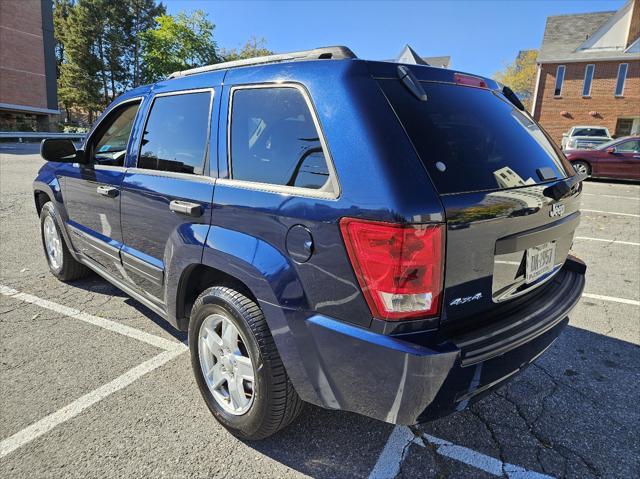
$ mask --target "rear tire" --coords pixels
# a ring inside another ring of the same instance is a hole
[[[586,162],[582,161],[575,161],[574,163],[573,161],[573,166],[576,172],[586,174],[587,176],[591,176],[591,169],[590,165]]]
[[[68,248],[59,226],[57,212],[54,203],[50,201],[45,203],[42,207],[40,215],[41,231],[41,237],[45,254],[51,273],[62,281],[69,281],[82,278],[88,275],[90,271],[87,267],[75,260]]]
[[[205,290],[197,299],[192,309],[188,335],[192,366],[199,389],[209,409],[216,419],[234,435],[244,440],[257,440],[266,438],[287,426],[299,415],[304,404],[295,391],[288,377],[261,309],[254,301],[237,291],[226,287],[216,286]],[[240,375],[240,360],[253,369],[252,382],[247,378],[252,374]],[[229,347],[223,328],[235,328]],[[236,394],[244,395],[240,400],[233,400],[232,387]]]

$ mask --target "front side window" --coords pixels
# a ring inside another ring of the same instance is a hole
[[[560,65],[557,67],[556,78],[554,93],[554,96],[561,96],[565,72],[565,67],[564,65]]]
[[[615,91],[615,96],[623,96],[624,90],[624,86],[627,74],[628,64],[623,63],[619,65],[617,80]]]
[[[98,165],[123,166],[130,135],[140,102],[132,102],[116,108],[98,128],[97,133],[90,146],[91,156],[91,162]]]
[[[629,141],[623,142],[616,146],[616,150],[620,152],[640,152],[640,140],[633,140]]]
[[[595,65],[590,64],[585,67],[585,73],[582,96],[586,97],[590,96],[591,86],[595,69]]]
[[[269,87],[267,88],[244,88],[235,90],[232,95],[230,126],[230,155],[231,175],[233,179],[283,186],[295,187],[332,192],[332,186],[327,158],[324,151],[310,110],[301,91],[294,87]]]
[[[210,91],[160,96],[154,100],[143,134],[138,162],[138,167],[146,169],[202,175],[204,171],[209,128],[211,96]]]

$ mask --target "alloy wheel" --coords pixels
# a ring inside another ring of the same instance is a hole
[[[253,403],[255,378],[253,364],[246,347],[246,342],[237,328],[227,317],[221,314],[213,314],[206,317],[200,327],[198,338],[199,345],[198,349],[200,364],[203,376],[212,395],[216,402],[227,412],[234,415],[241,415],[247,412]]]
[[[50,215],[44,219],[43,232],[46,253],[52,268],[56,270],[62,266],[63,258],[63,253],[61,239],[53,219]]]

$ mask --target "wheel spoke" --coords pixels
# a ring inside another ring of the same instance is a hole
[[[211,387],[213,389],[218,389],[224,383],[226,379],[222,371],[222,366],[220,363],[216,363],[211,369],[209,374]]]
[[[254,373],[251,361],[248,357],[236,355],[235,356],[237,371],[236,375],[252,383],[254,382]]]
[[[239,333],[235,326],[229,321],[222,322],[222,339],[226,347],[234,353],[238,348],[238,339]]]
[[[212,354],[218,358],[221,356],[222,352],[223,341],[221,337],[214,331],[208,328],[205,338],[208,348]]]
[[[233,377],[227,381],[230,398],[232,406],[236,409],[240,409],[244,407],[250,401],[246,396],[241,379],[237,377]]]

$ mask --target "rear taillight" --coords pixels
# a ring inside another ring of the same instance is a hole
[[[485,80],[479,77],[464,74],[456,73],[455,72],[454,77],[454,82],[460,85],[477,87],[482,88],[489,88]]]
[[[438,315],[443,279],[444,241],[444,225],[401,225],[348,218],[343,218],[340,223],[341,230],[350,259],[366,300],[374,317],[386,320],[398,320]]]

